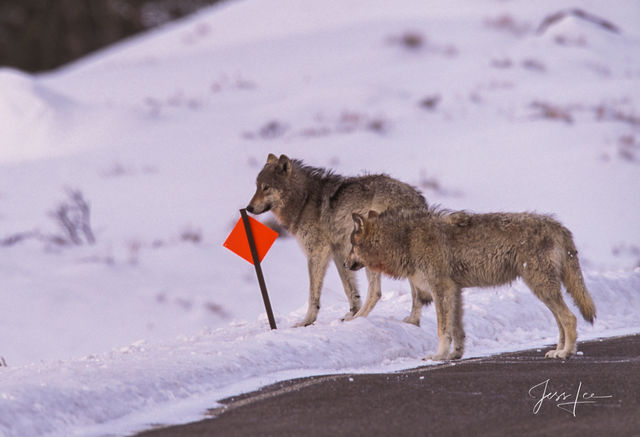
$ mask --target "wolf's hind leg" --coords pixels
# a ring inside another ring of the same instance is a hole
[[[365,302],[363,306],[355,315],[355,317],[364,317],[368,316],[375,306],[381,297],[381,274],[378,272],[374,272],[366,268],[366,274],[368,282],[368,286],[367,297]]]
[[[577,332],[576,328],[577,324],[575,315],[569,309],[563,299],[561,292],[561,288],[559,278],[552,274],[544,275],[539,271],[523,278],[525,282],[533,292],[550,310],[553,314],[557,324],[559,332],[559,339],[556,349],[548,351],[544,356],[548,358],[554,358],[565,359],[576,353],[577,349],[576,343],[577,337]]]
[[[565,341],[565,335],[564,328],[558,316],[554,313],[554,317],[556,320],[559,332],[559,339],[557,344],[556,351],[560,351],[564,349]]]
[[[576,339],[577,341],[576,318],[569,309],[560,295],[560,290],[558,290],[558,297],[544,302],[553,313],[558,324],[560,334],[557,349],[546,352],[545,357],[550,358],[555,358],[566,359],[577,352]]]

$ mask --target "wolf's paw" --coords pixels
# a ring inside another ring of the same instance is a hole
[[[458,351],[454,350],[447,356],[447,360],[456,360],[461,359],[463,355],[463,351]]]
[[[353,318],[363,317],[367,317],[369,315],[370,311],[366,311],[365,307],[361,308],[353,315]]]
[[[356,312],[356,314],[354,314],[351,312],[347,312],[341,319],[343,322],[352,320],[358,316]]]
[[[420,325],[420,320],[415,318],[413,318],[410,316],[407,317],[402,320],[406,323],[412,324],[419,327]]]
[[[306,319],[302,321],[294,324],[292,327],[296,328],[299,327],[305,327],[310,325],[314,323],[315,320],[308,320]]]
[[[434,355],[429,355],[422,360],[426,361],[446,361],[448,357],[448,354],[432,354]]]
[[[566,359],[570,357],[571,355],[570,353],[564,350],[559,350],[555,349],[557,350],[552,350],[548,351],[545,355],[545,358],[560,359]]]

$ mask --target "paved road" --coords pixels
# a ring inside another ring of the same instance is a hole
[[[579,343],[579,349],[585,353],[566,361],[544,359],[542,353],[534,350],[420,368],[391,374],[322,376],[278,383],[256,392],[223,400],[224,408],[211,411],[217,417],[185,425],[148,431],[138,435],[148,437],[183,436],[453,436],[479,435],[486,436],[640,436],[640,335]]]

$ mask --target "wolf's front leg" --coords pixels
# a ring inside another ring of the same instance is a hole
[[[412,300],[412,308],[409,316],[404,319],[404,322],[420,326],[420,322],[423,305],[427,305],[431,303],[433,299],[430,292],[424,288],[426,288],[423,284],[423,289],[419,288],[415,285],[411,279],[409,281],[411,290]]]
[[[446,360],[449,356],[449,350],[451,345],[452,337],[451,333],[448,329],[448,322],[449,312],[445,300],[446,300],[442,290],[434,290],[433,296],[436,310],[438,333],[438,348],[436,353],[427,357],[429,359],[436,361]]]
[[[315,322],[320,305],[320,296],[324,278],[330,258],[330,254],[328,250],[327,251],[317,252],[309,254],[308,261],[308,268],[310,285],[309,292],[308,310],[304,319],[300,322],[294,325],[294,327],[298,327],[307,326]]]
[[[360,310],[361,304],[361,300],[354,273],[346,267],[345,263],[346,257],[338,253],[334,253],[333,258],[346,295],[349,303],[349,311],[343,316],[342,320],[344,321],[353,319],[358,311]]]
[[[361,309],[355,314],[355,317],[366,317],[373,309],[381,297],[381,273],[372,271],[366,268],[366,274],[368,282],[368,288],[367,297],[365,303]]]
[[[452,333],[453,339],[453,351],[449,354],[448,359],[461,359],[464,353],[465,341],[465,335],[462,318],[463,318],[463,311],[462,294],[461,289],[453,284],[449,284],[449,290],[451,301],[448,306],[450,310],[450,314],[447,320],[449,324],[449,328]]]

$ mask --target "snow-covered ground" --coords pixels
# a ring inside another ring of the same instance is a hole
[[[420,365],[437,344],[434,308],[424,309],[421,328],[402,323],[411,306],[407,282],[384,280],[384,297],[368,318],[341,323],[348,304],[333,268],[326,278],[318,322],[308,328],[290,328],[306,312],[307,288],[306,259],[292,238],[278,239],[262,264],[279,328],[270,332],[252,267],[221,246],[254,191],[254,179],[269,152],[282,153],[347,174],[385,172],[421,188],[430,202],[479,212],[529,210],[552,213],[573,231],[588,285],[599,312],[595,325],[578,322],[580,340],[640,331],[640,57],[640,5],[634,0],[620,0],[614,9],[600,1],[471,1],[447,2],[360,0],[246,0],[229,2],[94,55],[51,74],[34,76],[0,68],[0,278],[0,436],[125,434],[153,423],[178,422],[198,417],[220,398],[285,378],[324,373],[388,371]],[[547,345],[556,341],[557,330],[551,313],[519,281],[508,287],[465,291],[466,357]],[[89,203],[95,244],[60,245],[64,233],[53,213],[71,202],[73,189]],[[618,33],[573,14],[539,29],[548,15],[577,6],[616,25]]]

